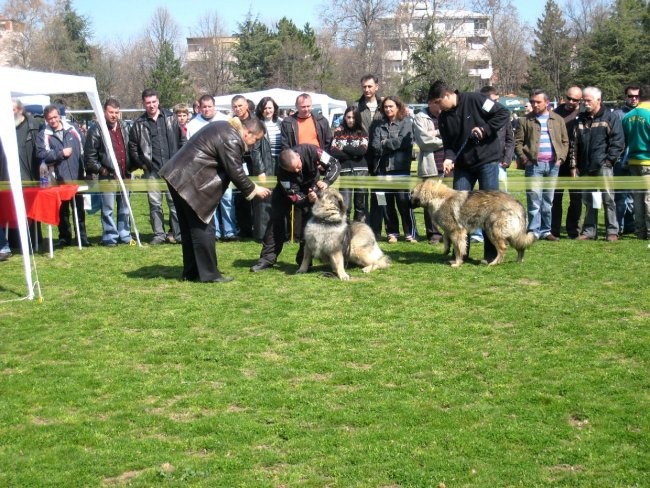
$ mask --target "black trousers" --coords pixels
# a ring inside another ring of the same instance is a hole
[[[72,230],[74,226],[74,222],[71,223],[71,218],[74,219],[73,206],[72,200],[68,201],[63,201],[60,208],[59,213],[60,222],[58,227],[59,233],[59,239],[68,241],[69,243],[73,243],[72,236]],[[86,231],[84,203],[83,195],[77,193],[74,198],[77,210],[79,225],[79,236],[82,241],[88,240]]]
[[[580,234],[580,220],[582,208],[582,190],[567,190],[569,194],[569,203],[567,211],[565,224],[568,237],[575,238]],[[555,189],[552,206],[551,227],[551,233],[555,236],[559,237],[561,233],[563,213],[563,205],[564,189]],[[570,176],[570,170],[567,163],[560,165],[559,176]]]
[[[261,263],[274,264],[281,252],[287,235],[286,223],[290,220],[290,214],[292,205],[284,193],[274,188],[271,198],[271,216],[266,229],[262,243],[262,248],[259,261]],[[297,207],[295,209],[296,214],[300,213],[301,217],[300,222],[300,245],[298,253],[296,257],[296,262],[301,265],[304,248],[303,230],[311,214],[310,207],[301,209]]]
[[[178,219],[182,240],[183,266],[182,279],[193,281],[207,282],[222,276],[218,268],[217,262],[215,228],[213,218],[207,224],[201,220],[195,212],[179,194],[170,185],[169,189],[177,211]]]

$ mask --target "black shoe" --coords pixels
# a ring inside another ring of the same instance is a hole
[[[102,246],[106,247],[113,248],[117,246],[117,244],[113,242],[102,242]]]
[[[58,243],[57,243],[56,247],[61,248],[66,247],[71,245],[71,243],[69,240],[65,239],[59,239]]]
[[[265,262],[258,262],[250,268],[250,271],[256,273],[271,268],[273,265],[269,263]]]
[[[82,239],[81,242],[82,247],[92,247],[92,244],[86,239]]]
[[[232,277],[222,276],[224,275],[220,276],[211,280],[206,281],[206,282],[225,283],[230,282],[234,280],[234,277]]]
[[[0,262],[5,261],[11,257],[13,253],[9,252],[0,252]]]

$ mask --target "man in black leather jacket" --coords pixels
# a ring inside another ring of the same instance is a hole
[[[120,242],[126,244],[131,243],[130,222],[128,206],[124,196],[121,192],[116,193],[107,191],[101,193],[102,244],[109,247],[113,247]],[[87,134],[84,149],[84,162],[87,175],[97,176],[100,181],[111,181],[116,179],[116,172],[108,153],[99,123],[95,123],[89,130]],[[120,174],[124,179],[131,178],[127,171],[129,160],[127,148],[128,144],[128,130],[125,123],[120,120],[120,106],[119,101],[113,98],[108,98],[104,103],[104,114],[111,139],[110,143],[116,156]],[[117,222],[115,222],[113,209],[117,200]]]
[[[271,216],[263,240],[262,250],[258,262],[249,269],[253,272],[258,272],[273,266],[282,250],[286,234],[285,222],[293,204],[296,210],[302,212],[302,226],[306,225],[311,213],[311,207],[317,198],[316,191],[324,189],[332,185],[340,174],[340,163],[315,145],[309,144],[301,144],[280,152],[277,176],[277,184],[273,191],[271,198]],[[297,264],[301,264],[304,251],[304,241],[301,239],[298,253],[296,257]],[[325,175],[321,181],[321,174]]]
[[[150,212],[150,221],[154,235],[151,245],[161,244],[167,241],[172,242],[180,242],[181,236],[175,207],[169,192],[164,192],[168,205],[171,229],[168,236],[165,231],[162,198],[163,192],[157,189],[158,171],[186,142],[186,138],[175,114],[167,110],[159,108],[159,97],[157,91],[150,89],[145,89],[142,94],[142,99],[145,113],[135,120],[129,135],[128,151],[131,164],[129,170],[144,169],[144,179],[153,180],[152,190],[148,192],[148,196]]]

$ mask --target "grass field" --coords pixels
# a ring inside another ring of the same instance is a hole
[[[460,269],[450,268],[440,248],[422,243],[380,244],[393,260],[391,269],[367,275],[353,268],[351,283],[324,277],[325,266],[294,277],[296,244],[287,245],[276,268],[256,275],[247,271],[261,250],[257,242],[218,243],[219,266],[236,281],[225,284],[181,283],[181,246],[68,248],[56,251],[54,260],[37,254],[36,265],[45,300],[0,303],[0,487],[152,486],[255,487],[646,487],[650,478],[650,334],[649,251],[647,243],[628,236],[617,243],[569,241],[535,243],[521,265],[510,248],[504,265],[492,268],[478,265],[483,248],[472,244],[471,261]],[[17,255],[1,265],[0,301],[24,295],[23,263]],[[144,194],[132,198],[144,243],[150,238]],[[90,241],[99,242],[99,216],[88,216]]]

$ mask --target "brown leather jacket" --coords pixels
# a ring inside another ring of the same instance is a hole
[[[208,223],[212,216],[231,180],[247,199],[252,199],[256,193],[256,186],[245,173],[243,165],[243,155],[247,148],[238,127],[234,127],[232,121],[217,121],[206,126],[176,153],[159,171],[159,175],[167,181],[189,205],[203,222]]]

